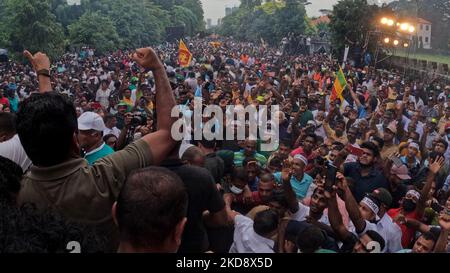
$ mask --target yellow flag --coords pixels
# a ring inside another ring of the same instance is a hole
[[[179,49],[179,65],[182,67],[188,67],[190,64],[192,60],[192,55],[191,53],[185,44],[182,40],[180,40]]]

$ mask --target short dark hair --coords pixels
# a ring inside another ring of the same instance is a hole
[[[77,130],[77,117],[74,105],[63,96],[53,92],[48,92],[41,94],[33,94],[22,102],[19,107],[17,118],[17,130],[21,142],[26,153],[34,165],[47,167],[59,164],[66,160],[69,157],[73,135]]]
[[[255,232],[259,235],[264,237],[268,235],[274,231],[277,230],[279,222],[279,217],[275,210],[269,209],[267,210],[261,211],[256,214],[254,219],[253,228]]]
[[[184,160],[188,161],[192,161],[198,156],[203,156],[203,154],[201,150],[197,147],[196,146],[192,146],[187,149],[186,150],[183,154],[181,159]]]
[[[60,214],[52,210],[38,210],[34,205],[28,204],[24,204],[20,207],[2,204],[0,202],[0,210],[2,229],[0,233],[0,249],[2,253],[69,253],[72,249],[67,249],[68,243],[72,241],[79,242],[83,253],[96,253],[108,251],[113,251],[108,246],[108,238],[92,227],[69,221]]]
[[[243,167],[247,166],[248,163],[254,161],[258,162],[257,161],[255,157],[247,157],[243,160],[242,165],[243,166],[245,166]]]
[[[263,182],[269,181],[273,181],[274,179],[274,177],[272,173],[266,172],[267,173],[262,173],[264,174],[260,175],[260,180],[258,181],[265,183]]]
[[[315,134],[311,133],[310,133],[306,135],[305,140],[307,136],[308,137],[309,137],[313,139],[315,144],[316,142],[317,144],[317,136]]]
[[[10,113],[0,112],[0,132],[2,132],[10,134],[14,134],[16,131],[16,119],[15,115]]]
[[[383,237],[377,232],[373,230],[368,230],[365,234],[370,237],[373,241],[378,242],[380,246],[380,249],[382,252],[385,247],[385,241]]]
[[[105,124],[111,120],[111,119],[116,118],[116,116],[112,114],[107,114],[106,116],[105,114],[104,121]]]
[[[378,136],[373,136],[372,139],[378,143],[380,147],[378,148],[381,149],[384,147],[384,139]]]
[[[378,148],[374,143],[370,142],[365,142],[359,147],[364,148],[370,150],[371,150],[374,156],[374,157],[378,157],[380,153]]]
[[[448,142],[441,138],[440,138],[436,140],[436,143],[442,143],[445,147],[445,149],[447,149],[449,144],[448,143]]]
[[[426,240],[430,241],[430,240],[434,242],[435,243],[437,242],[438,238],[433,232],[429,231],[424,233],[420,236],[422,237]]]
[[[20,190],[21,186],[20,182],[23,174],[22,168],[14,162],[7,158],[0,156],[0,203],[4,202],[4,203],[13,205],[16,201],[13,196],[18,194]]]
[[[277,156],[275,156],[270,160],[269,165],[269,166],[277,168],[282,168],[282,163],[283,165],[282,159]]]
[[[117,200],[117,218],[121,240],[125,240],[135,247],[161,246],[176,226],[187,214],[188,196],[184,184],[176,174],[165,168],[159,167],[149,167],[147,168],[133,171],[128,177],[121,191]]]
[[[216,142],[213,138],[213,140],[208,140],[204,138],[198,142],[203,146],[208,149],[214,149],[216,146]]]
[[[248,178],[247,173],[244,167],[234,167],[233,172],[232,170],[231,177],[232,179],[236,179],[244,181],[247,181]]]
[[[283,145],[289,148],[292,148],[292,144],[291,140],[287,139],[282,139],[280,143],[280,145]]]
[[[315,226],[309,226],[302,231],[297,235],[296,242],[297,246],[301,251],[303,253],[313,253],[319,249],[325,241],[326,239],[324,234],[321,229]]]
[[[276,202],[280,204],[283,208],[287,209],[289,206],[289,205],[285,192],[282,188],[275,188],[272,193],[272,196],[269,202]]]

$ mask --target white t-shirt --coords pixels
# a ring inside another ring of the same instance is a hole
[[[116,127],[111,128],[113,129],[107,128],[105,128],[103,132],[103,136],[105,136],[109,134],[113,134],[114,135],[118,138],[119,138],[121,131]]]
[[[0,143],[0,155],[11,160],[12,161],[21,166],[23,171],[25,172],[28,170],[32,163],[30,159],[28,157],[25,152],[18,136],[18,134],[15,135],[15,136],[8,140]]]
[[[106,89],[104,92],[102,89],[99,89],[96,94],[96,101],[98,101],[102,107],[107,108],[108,108],[109,104],[109,98],[111,91],[110,89]]]
[[[274,248],[274,241],[263,237],[257,234],[253,229],[253,220],[245,216],[237,215],[235,218],[234,241],[229,251],[231,253],[274,253],[273,246]]]

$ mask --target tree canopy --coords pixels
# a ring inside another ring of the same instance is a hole
[[[185,26],[185,35],[193,35],[204,30],[203,10],[201,0],[82,0],[80,5],[68,5],[66,0],[0,0],[0,47],[8,48],[13,52],[20,52],[24,47],[34,51],[41,50],[52,56],[56,56],[62,53],[67,46],[74,46],[85,43],[96,47],[100,53],[106,50],[124,47],[138,47],[158,44],[166,38],[166,28],[173,26]]]
[[[241,4],[237,12],[227,16],[222,20],[222,24],[219,28],[219,33],[225,36],[233,36],[238,39],[254,41],[258,41],[262,38],[271,44],[275,44],[281,41],[281,39],[290,33],[299,34],[304,34],[308,26],[306,19],[306,12],[303,4],[305,1],[299,0],[273,1],[268,1],[263,4],[261,0],[241,0]]]

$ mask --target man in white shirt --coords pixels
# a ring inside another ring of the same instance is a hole
[[[230,249],[229,253],[274,253],[274,246],[275,242],[272,238],[278,233],[278,221],[279,223],[278,215],[273,209],[267,209],[256,214],[254,221],[247,217],[242,215],[235,215],[234,220],[235,224],[233,244]]]
[[[234,228],[233,243],[229,251],[231,253],[275,253],[274,249],[275,241],[272,239],[277,235],[279,223],[279,215],[275,210],[269,209],[258,212],[255,216],[254,220],[242,215],[231,209],[231,204],[233,201],[233,195],[228,193],[224,195],[225,206],[229,219],[234,222]]]
[[[0,113],[0,156],[2,156],[9,159],[17,164],[22,168],[23,172],[27,171],[31,165],[31,162],[24,150],[19,138],[16,132],[15,123],[15,119],[13,115],[9,113]]]
[[[337,178],[339,180],[338,185],[344,192],[343,196],[345,200],[346,207],[350,217],[355,227],[355,231],[361,236],[369,230],[373,230],[380,234],[385,241],[386,247],[381,251],[389,253],[394,253],[404,248],[401,245],[402,232],[400,228],[390,217],[387,212],[392,202],[392,196],[385,188],[379,188],[375,190],[362,199],[358,205],[349,188],[346,180],[342,174],[338,173]]]
[[[100,103],[102,107],[106,108],[105,109],[109,107],[109,99],[111,92],[111,91],[108,87],[109,84],[108,83],[105,79],[104,81],[102,81],[100,89],[97,90],[96,95],[96,101]]]
[[[104,117],[105,128],[103,131],[103,136],[105,136],[111,134],[115,135],[118,139],[119,138],[121,131],[116,127],[117,121],[116,117],[114,115],[110,114],[109,114]]]

